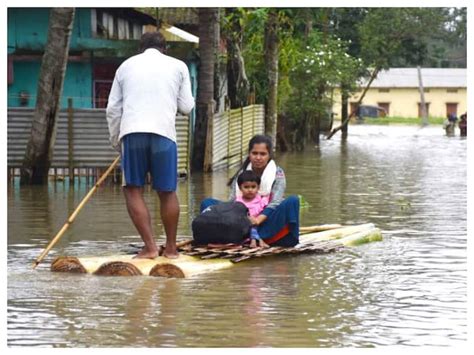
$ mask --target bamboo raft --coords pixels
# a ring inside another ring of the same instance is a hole
[[[185,278],[199,274],[231,267],[233,264],[256,258],[288,254],[301,254],[305,253],[324,254],[331,253],[347,247],[354,246],[370,242],[382,240],[381,231],[371,223],[352,226],[328,225],[300,227],[300,243],[294,247],[288,247],[252,248],[240,245],[217,245],[197,246],[192,244],[192,239],[185,240],[176,244],[181,255],[176,259],[170,259],[160,256],[154,259],[134,259],[132,255],[117,255],[97,257],[82,257],[62,256],[55,259],[51,265],[51,271],[57,272],[86,273],[97,275],[118,276],[133,276],[142,275],[166,277]]]

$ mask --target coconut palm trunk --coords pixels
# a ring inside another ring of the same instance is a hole
[[[219,8],[198,8],[199,26],[199,47],[200,61],[196,107],[196,118],[194,136],[194,143],[192,165],[193,171],[203,171],[204,167],[206,151],[206,141],[209,146],[207,131],[208,131],[208,122],[213,119],[214,105],[214,86],[215,64],[215,59],[217,51],[216,44],[216,40]]]
[[[75,12],[75,8],[53,8],[50,12],[48,35],[44,54],[42,59],[38,84],[36,105],[32,123],[31,134],[27,146],[21,170],[20,184],[47,184],[48,174],[51,164],[56,133],[57,120],[60,108],[60,103],[68,56],[70,40]]]
[[[265,59],[267,71],[268,89],[268,96],[265,115],[265,133],[271,137],[273,145],[275,148],[277,128],[277,106],[278,84],[278,65],[279,49],[278,26],[278,9],[269,9],[267,22],[265,28]]]

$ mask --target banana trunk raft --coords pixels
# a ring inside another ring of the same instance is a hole
[[[195,275],[223,269],[230,267],[235,263],[254,258],[285,254],[292,254],[313,253],[324,254],[334,252],[344,248],[358,245],[370,242],[383,240],[380,230],[372,224],[368,223],[354,226],[343,226],[335,224],[304,227],[300,227],[300,243],[294,247],[251,248],[238,245],[218,245],[196,246],[192,245],[192,240],[186,240],[177,244],[181,255],[176,259],[170,259],[160,256],[154,259],[134,259],[132,255],[118,255],[91,257],[60,256],[51,263],[51,271],[57,272],[86,273],[97,275],[120,276],[131,276],[144,275],[166,277],[187,278]]]

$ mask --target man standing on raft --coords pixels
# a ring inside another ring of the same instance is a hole
[[[137,258],[154,258],[160,255],[170,258],[177,258],[176,238],[179,215],[179,204],[176,193],[177,181],[177,154],[175,120],[178,109],[182,114],[188,114],[194,106],[188,69],[185,63],[164,54],[166,49],[166,41],[159,32],[147,32],[141,37],[139,54],[128,59],[117,69],[109,97],[106,113],[112,147],[121,153],[122,183],[128,212],[144,243],[143,249],[138,253]],[[145,181],[148,171],[151,175],[153,189],[157,191],[160,201],[161,218],[166,234],[166,244],[164,250],[159,250],[154,239],[150,214],[143,197]]]

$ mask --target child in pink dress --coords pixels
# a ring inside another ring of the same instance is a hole
[[[269,202],[267,197],[263,197],[258,193],[261,179],[257,174],[250,170],[246,170],[239,175],[237,181],[241,194],[237,196],[235,201],[243,203],[248,208],[250,217],[256,217],[262,212]],[[250,234],[251,240],[250,247],[254,248],[258,245],[266,248],[270,246],[262,240],[258,233],[257,229],[254,225],[251,229]]]

